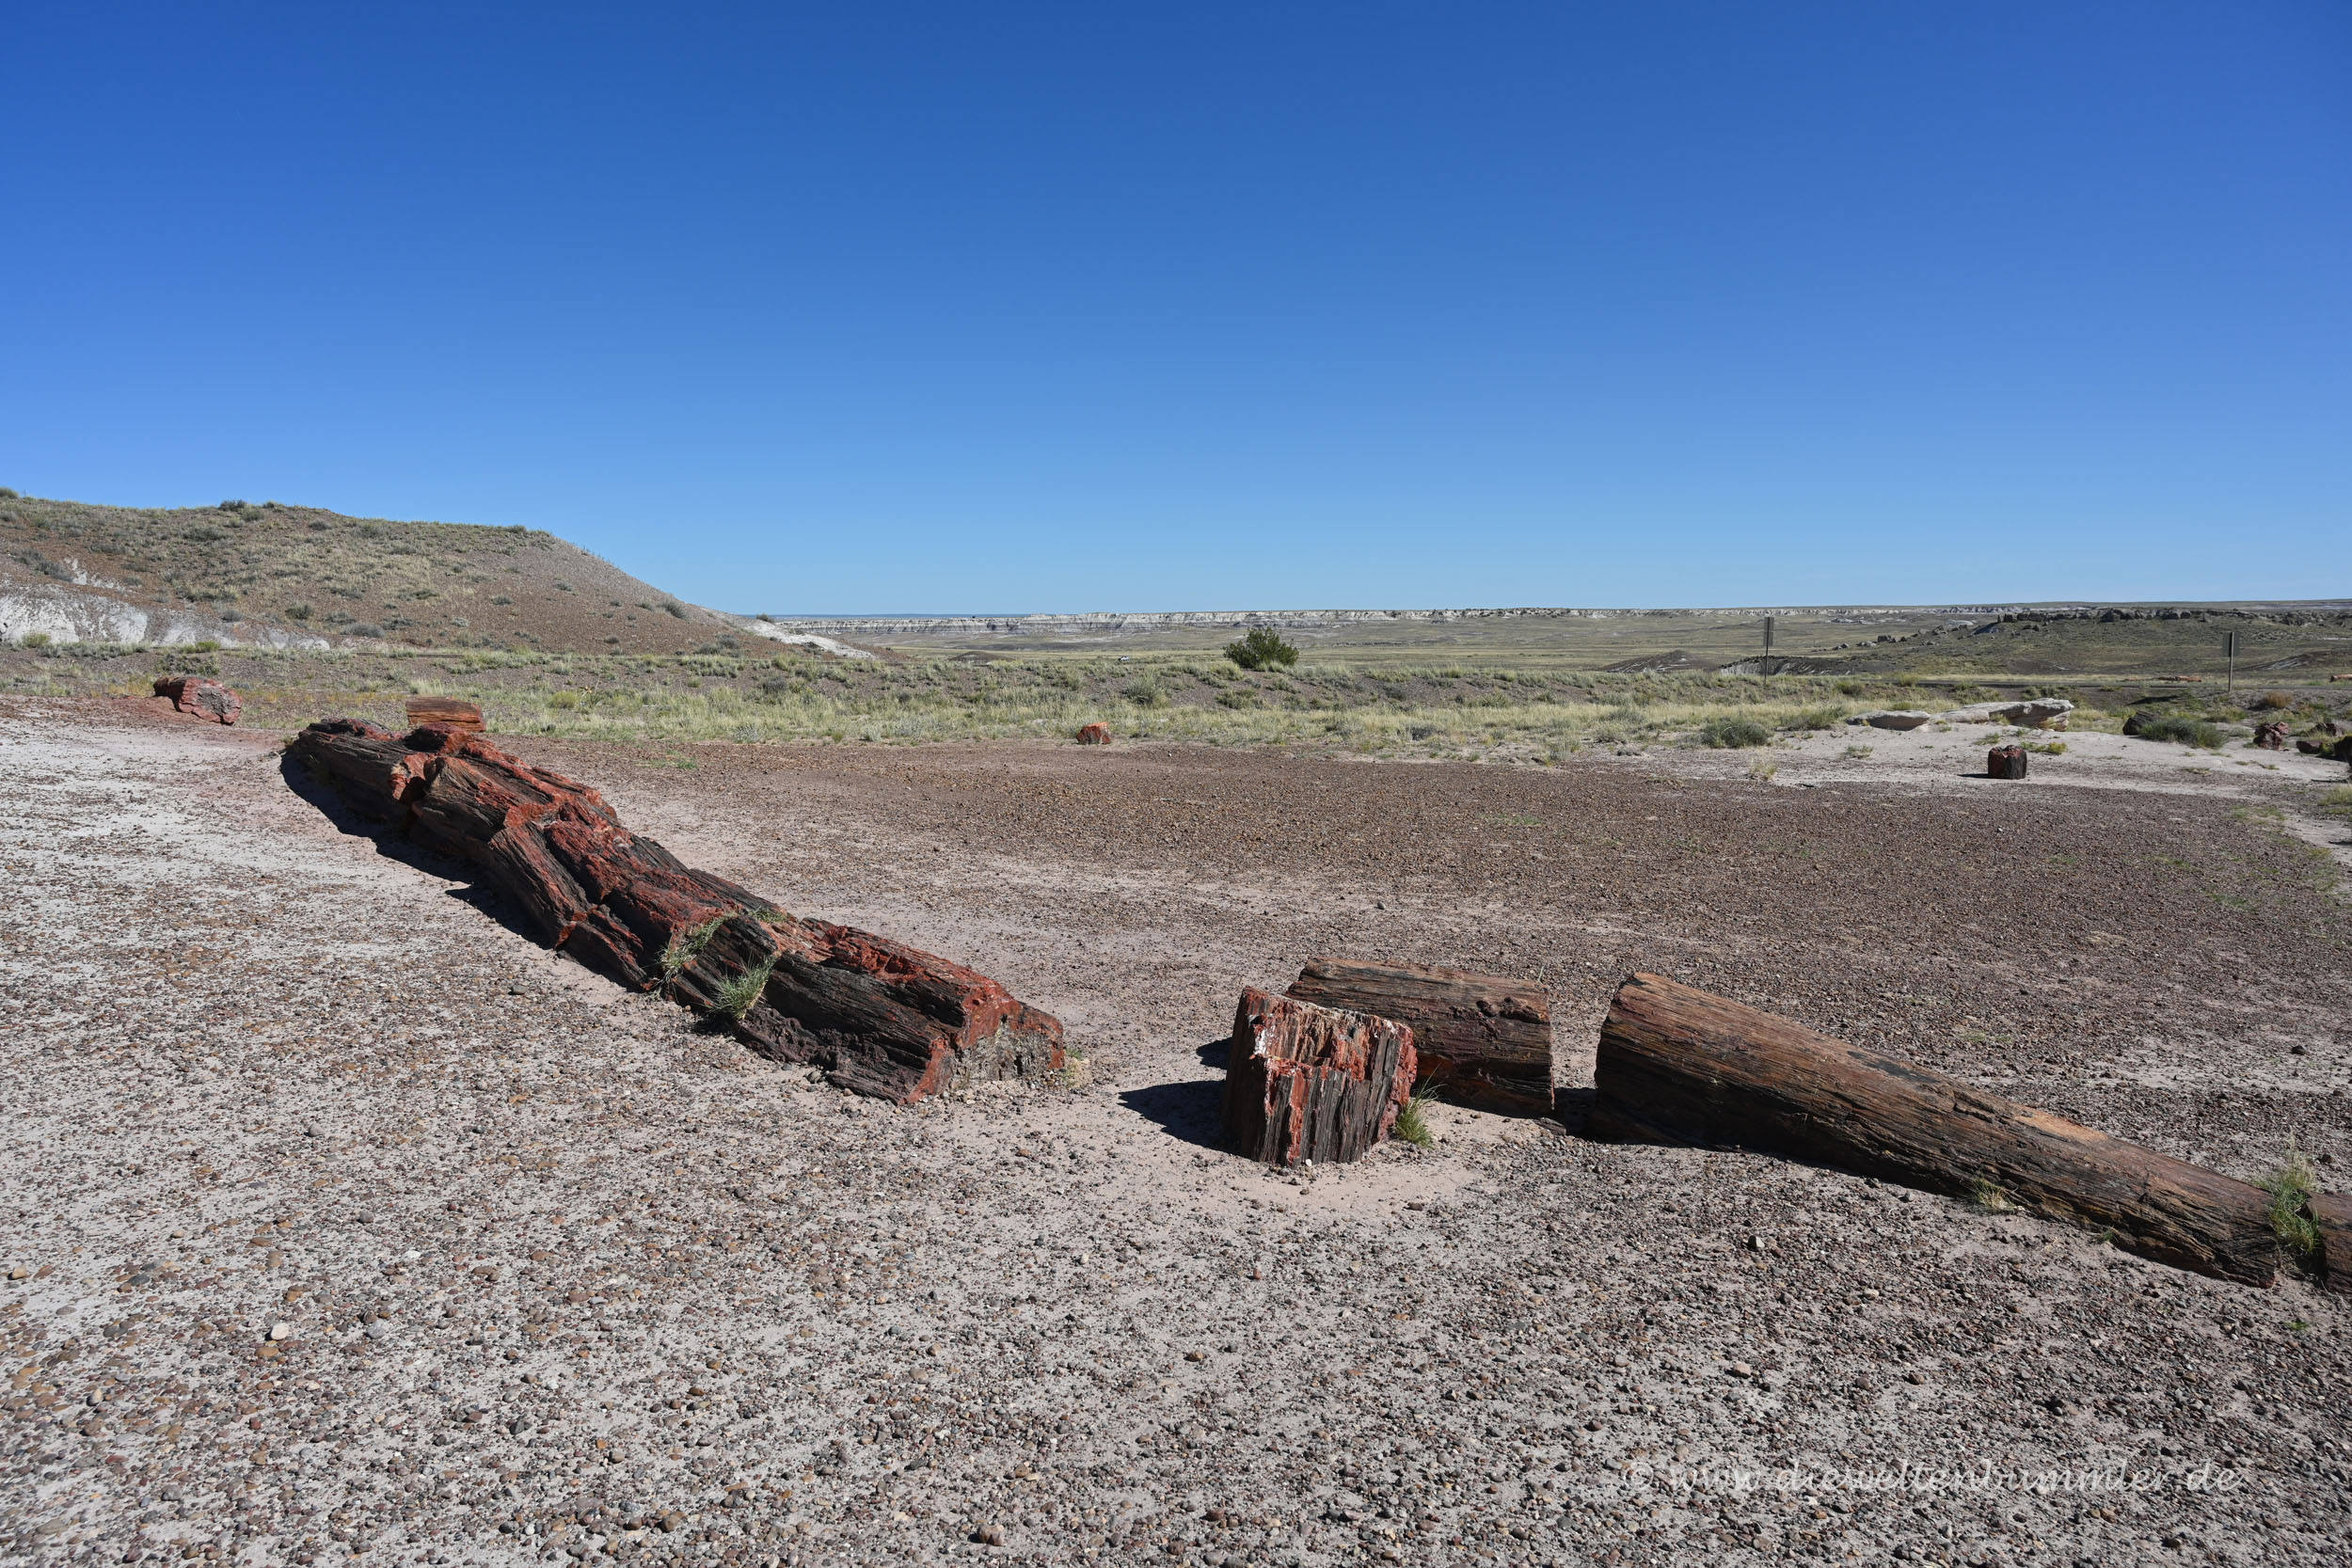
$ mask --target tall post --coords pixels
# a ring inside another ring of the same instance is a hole
[[[1761,668],[1762,674],[1768,679],[1772,672],[1771,663],[1773,644],[1775,618],[1769,614],[1763,617],[1763,658]]]
[[[2227,692],[2232,697],[2234,693],[2234,664],[2238,650],[2239,633],[2233,630],[2225,633],[2225,652],[2228,661]]]

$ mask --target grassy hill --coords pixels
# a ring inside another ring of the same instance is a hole
[[[202,636],[231,644],[295,645],[397,643],[441,648],[520,648],[555,652],[683,653],[738,627],[736,619],[687,605],[548,532],[535,530],[354,517],[317,508],[234,500],[201,508],[135,509],[0,494],[0,617],[29,629],[52,624],[56,641],[192,641]],[[107,628],[139,626],[142,614],[149,632],[125,637]]]

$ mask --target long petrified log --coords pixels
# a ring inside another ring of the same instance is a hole
[[[2246,1283],[2269,1284],[2283,1259],[2269,1219],[2270,1195],[2263,1189],[1979,1090],[1927,1068],[1824,1037],[1791,1022],[1650,974],[1635,974],[1616,992],[1601,1033],[1588,1135],[1610,1140],[1733,1146],[1783,1154],[1928,1190],[1961,1195],[1997,1192],[2026,1209],[2109,1232],[2117,1246],[2175,1266]],[[2336,1258],[2337,1271],[2352,1274],[2352,1259]],[[2341,1213],[2323,1197],[2313,1207]]]
[[[1413,1030],[1406,1023],[1246,989],[1241,996],[1229,1045],[1222,1118],[1229,1144],[1237,1151],[1270,1164],[1290,1165],[1305,1159],[1331,1163],[1351,1162],[1389,1135],[1414,1085],[1417,1067]]]
[[[978,1080],[1040,1075],[1064,1067],[1061,1026],[1053,1017],[1020,1002],[992,979],[930,954],[851,928],[797,918],[729,880],[685,865],[652,838],[630,832],[592,787],[506,754],[455,722],[422,723],[403,738],[360,721],[329,720],[300,732],[288,751],[356,804],[441,850],[478,863],[485,879],[516,898],[540,940],[628,986],[664,992],[729,1028],[764,1055],[822,1067],[842,1086],[904,1102]]]
[[[1514,1115],[1543,1117],[1553,1113],[1552,1033],[1545,990],[1534,982],[1398,963],[1380,964],[1313,958],[1288,990],[1288,996],[1327,1006],[1374,1014],[1411,1025],[1421,1070],[1441,1098],[1470,1106]]]

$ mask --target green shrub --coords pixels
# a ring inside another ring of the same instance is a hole
[[[20,499],[20,493],[11,487],[0,486],[0,499]]]
[[[2153,715],[2135,714],[2125,722],[2123,734],[2160,742],[2175,743],[2209,750],[2219,750],[2223,742],[2219,727],[2211,721],[2172,715]]]
[[[715,1012],[738,1023],[761,998],[775,962],[771,958],[753,969],[721,983],[717,990]]]
[[[681,620],[688,618],[688,612],[684,607],[675,601],[664,601],[660,607],[663,612]]]
[[[1295,665],[1299,656],[1297,648],[1285,641],[1270,627],[1256,627],[1240,640],[1227,645],[1224,651],[1226,658],[1243,669],[1254,671]]]
[[[2319,809],[2326,814],[2352,820],[2352,787],[2339,787],[2330,791],[2321,799]]]
[[[298,602],[286,606],[285,612],[288,617],[298,622],[306,622],[310,619],[313,613],[312,607],[307,603]]]
[[[1166,702],[1166,693],[1154,678],[1145,677],[1128,683],[1122,689],[1122,696],[1130,703],[1140,707],[1157,707]]]
[[[1803,710],[1783,721],[1780,728],[1786,731],[1820,731],[1835,729],[1843,722],[1846,713],[1843,707],[1821,706]]]
[[[1752,719],[1732,717],[1719,717],[1706,721],[1699,733],[1700,739],[1709,748],[1729,749],[1764,746],[1770,743],[1771,732],[1761,723]]]
[[[30,632],[24,635],[21,640],[22,645],[27,648],[40,648],[48,646],[52,641],[49,634],[42,632]]]

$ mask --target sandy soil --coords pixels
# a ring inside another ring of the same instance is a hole
[[[1655,968],[2242,1175],[2266,1169],[2293,1135],[2336,1178],[2352,1153],[2352,989],[2334,830],[2308,809],[2340,767],[2079,736],[2021,784],[1978,779],[1979,732],[1819,736],[1752,781],[1756,753],[1585,754],[1558,768],[1335,762],[1200,749],[518,746],[596,784],[633,824],[801,911],[875,927],[980,967],[1065,1019],[1092,1080],[894,1111],[811,1085],[536,949],[456,872],[350,830],[287,786],[270,739],[114,710],[20,703],[0,716],[0,853],[19,905],[0,949],[8,1399],[0,1510],[19,1549],[56,1560],[506,1561],[541,1558],[823,1563],[1006,1557],[1057,1562],[2121,1561],[2341,1562],[2348,1546],[2345,1297],[2226,1286],[2115,1253],[2086,1234],[1756,1156],[1587,1144],[1571,1130],[1599,1012],[1627,969]],[[1554,991],[1569,1127],[1442,1111],[1439,1148],[1286,1179],[1214,1148],[1216,1048],[1242,984],[1279,985],[1315,953],[1392,957],[1534,974]]]

